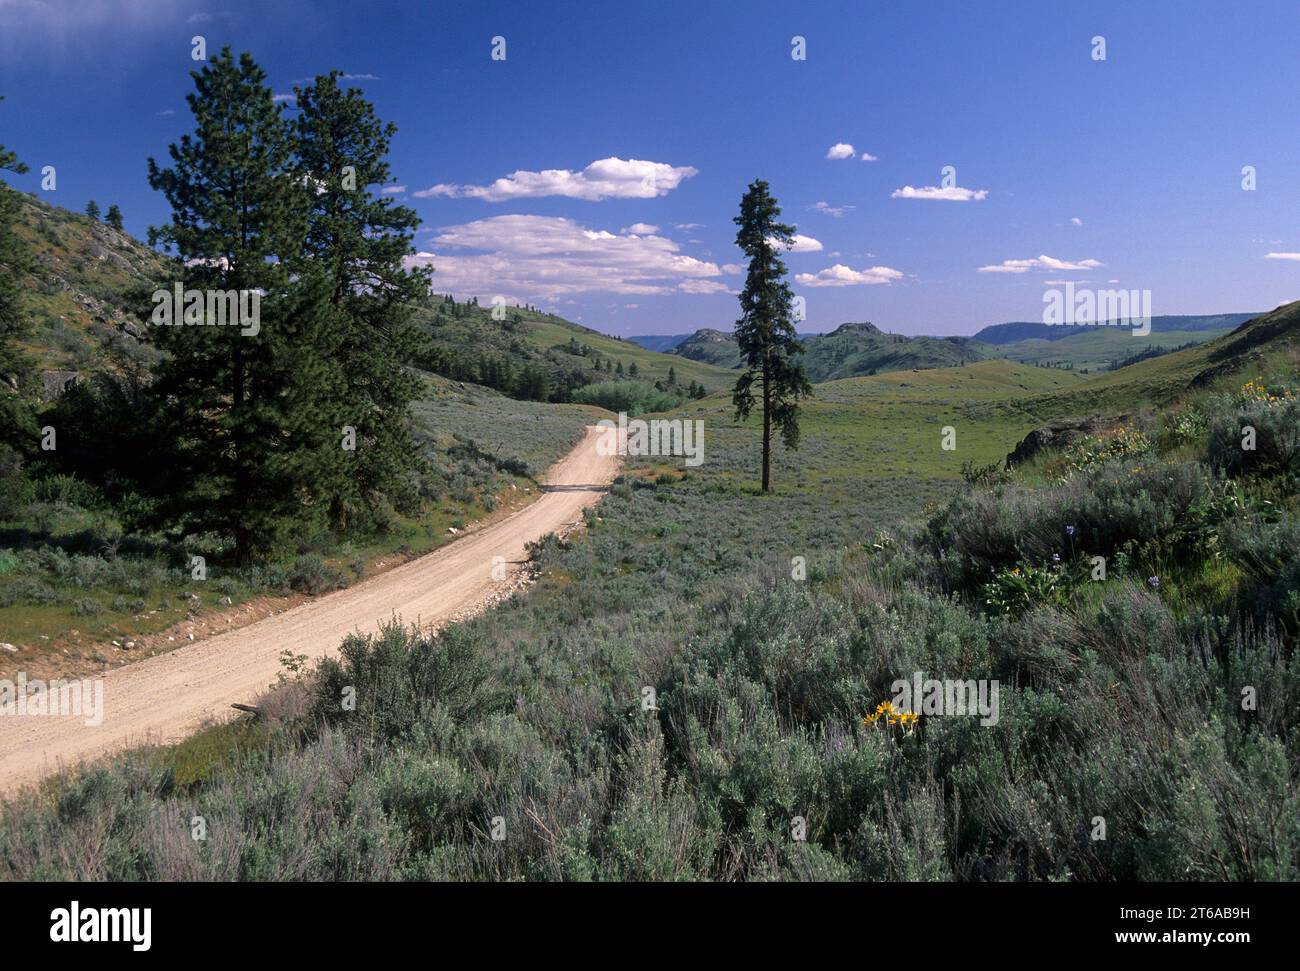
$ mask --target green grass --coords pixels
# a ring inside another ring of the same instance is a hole
[[[1016,362],[1044,365],[1050,362],[1054,366],[1068,365],[1075,370],[1104,371],[1113,363],[1124,359],[1149,347],[1170,348],[1211,340],[1226,335],[1227,330],[1181,331],[1152,332],[1144,336],[1135,336],[1129,328],[1094,327],[1088,331],[1056,340],[1032,339],[990,348],[989,352]]]
[[[1043,420],[1042,414],[1026,407],[1025,398],[1074,389],[1086,380],[1078,374],[998,361],[985,361],[963,367],[894,372],[816,384],[813,396],[802,403],[802,442],[796,454],[777,444],[773,473],[779,487],[806,493],[824,492],[850,501],[858,495],[857,488],[875,480],[914,479],[929,498],[931,480],[958,481],[964,462],[979,466],[1001,461],[1024,435]],[[753,437],[759,425],[756,417],[738,427],[728,397],[715,395],[670,413],[705,420],[706,458],[711,441],[723,441],[729,449]],[[956,449],[942,448],[944,426],[956,429]],[[747,469],[723,474],[744,479],[753,474]]]

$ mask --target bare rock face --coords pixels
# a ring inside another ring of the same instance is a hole
[[[67,370],[48,370],[42,372],[42,396],[44,400],[52,400],[62,395],[67,389],[76,384],[80,377],[79,372]]]

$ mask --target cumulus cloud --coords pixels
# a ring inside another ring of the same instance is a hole
[[[853,205],[837,206],[831,206],[825,201],[819,201],[809,208],[814,211],[837,218],[842,217],[846,212],[855,208]]]
[[[550,196],[560,196],[598,202],[607,198],[653,198],[665,195],[677,187],[684,180],[697,174],[698,170],[689,166],[675,166],[661,162],[611,157],[592,162],[581,171],[558,169],[535,171],[519,170],[486,186],[441,184],[413,193],[417,197],[476,198],[491,202]]]
[[[1300,261],[1300,252],[1268,252],[1265,258],[1270,259],[1296,261]]]
[[[878,160],[878,157],[875,156],[868,152],[863,152],[860,157],[861,161],[873,162]]]
[[[1068,271],[1089,270],[1101,267],[1102,263],[1094,259],[1086,259],[1078,261],[1065,261],[1045,255],[1041,255],[1035,258],[1006,260],[999,264],[979,267],[977,272],[1022,274],[1032,269],[1040,269],[1054,271]]]
[[[865,285],[888,284],[903,277],[903,273],[893,268],[878,266],[856,270],[842,264],[836,264],[815,274],[805,273],[797,274],[795,279],[798,284],[809,287],[835,287]]]
[[[856,154],[856,150],[851,144],[845,143],[836,143],[829,148],[826,154],[826,159],[835,160],[840,160],[852,158]]]
[[[394,185],[381,188],[380,193],[382,195],[396,195],[405,193],[407,189],[407,185]]]
[[[639,222],[624,228],[622,232],[633,234],[640,236],[654,235],[659,232],[660,227],[655,225]]]
[[[988,191],[983,189],[977,190],[954,186],[941,188],[932,186],[916,187],[906,185],[891,192],[891,198],[922,200],[955,201],[981,201],[987,197]]]
[[[590,292],[606,292],[627,295],[646,295],[679,292],[716,292],[703,286],[722,274],[718,265],[682,254],[677,243],[664,237],[614,233],[587,228],[573,219],[534,215],[502,215],[442,229],[430,240],[429,249],[408,260],[411,265],[431,265],[435,267],[434,286],[437,290],[490,298],[494,294],[519,293],[534,301]]]
[[[787,252],[796,253],[818,252],[823,249],[822,242],[812,237],[794,233],[790,246],[784,248]],[[780,245],[774,237],[767,241],[772,245]]]
[[[1071,217],[1070,223],[1075,226],[1080,226],[1083,224],[1083,220],[1078,217]]]

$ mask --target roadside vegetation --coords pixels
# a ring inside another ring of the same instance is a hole
[[[1143,408],[1007,471],[1000,460],[1027,424],[1049,417],[1080,392],[1074,376],[1037,368],[928,371],[929,388],[902,388],[894,375],[823,385],[803,416],[799,472],[765,495],[755,484],[757,430],[720,419],[708,425],[707,463],[697,469],[631,464],[579,536],[536,546],[537,585],[491,612],[432,637],[395,626],[375,637],[349,639],[337,660],[267,692],[261,718],[50,781],[9,808],[0,825],[0,872],[7,878],[156,879],[441,879],[1292,880],[1300,876],[1300,684],[1296,664],[1300,455],[1294,440],[1300,379],[1286,343],[1162,409]],[[875,717],[895,678],[995,679],[1001,684],[999,723],[985,728],[976,716]],[[1300,307],[1263,319],[1265,331],[1282,319],[1292,342]],[[940,455],[940,425],[957,426],[957,452]],[[1179,354],[1126,368],[1165,375]],[[726,402],[707,400],[681,411],[727,414]],[[1185,384],[1205,361],[1182,351]],[[192,817],[205,818],[208,840],[190,839]],[[1242,450],[1241,428],[1255,428],[1257,449]],[[343,688],[356,688],[356,710],[340,705]],[[1071,383],[1025,394],[1028,381]],[[871,454],[890,449],[887,470]],[[807,840],[791,837],[798,816]]]

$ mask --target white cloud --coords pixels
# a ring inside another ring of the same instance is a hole
[[[277,103],[284,102],[296,102],[296,93],[283,93],[281,94],[274,94],[272,100]]]
[[[380,193],[382,195],[396,195],[405,193],[407,189],[407,185],[394,185],[381,188]]]
[[[1078,217],[1071,217],[1070,223],[1075,226],[1081,226],[1083,223],[1082,219]]]
[[[980,201],[987,197],[988,191],[983,189],[977,190],[954,186],[941,188],[932,186],[918,188],[906,185],[890,194],[891,198],[925,200],[954,201]]]
[[[857,152],[852,145],[847,143],[836,143],[829,148],[825,157],[831,160],[840,160],[852,158]]]
[[[703,294],[726,293],[731,291],[727,286],[718,281],[701,279],[685,280],[677,286],[681,292],[697,295]]]
[[[794,234],[790,245],[784,249],[788,252],[797,253],[818,252],[823,249],[822,242],[812,237],[799,234]],[[768,240],[769,244],[778,245],[778,241],[774,238]]]
[[[1300,261],[1300,252],[1269,252],[1265,258],[1270,259]]]
[[[659,232],[660,227],[655,225],[639,222],[624,228],[622,232],[643,236],[655,235]]]
[[[492,217],[442,229],[431,239],[428,250],[409,260],[414,265],[434,265],[434,290],[490,298],[492,294],[521,293],[533,302],[586,292],[605,292],[629,295],[661,294],[675,292],[713,292],[699,286],[722,274],[718,265],[682,254],[676,242],[660,236],[641,236],[590,229],[569,218],[521,214]]]
[[[1035,258],[1006,260],[999,264],[979,267],[977,272],[1022,274],[1031,269],[1039,269],[1055,271],[1068,271],[1089,270],[1101,267],[1102,263],[1094,259],[1086,259],[1079,261],[1065,261],[1045,255],[1041,255]]]
[[[809,208],[814,211],[837,218],[842,217],[846,212],[855,208],[854,206],[850,205],[841,206],[837,207],[831,206],[825,201],[819,201]]]
[[[903,273],[893,268],[878,266],[856,270],[842,264],[836,264],[815,274],[803,273],[797,274],[795,279],[798,284],[809,287],[833,287],[863,285],[888,284],[903,277]]]
[[[863,161],[871,162],[878,161],[878,157],[875,156],[868,152],[863,152],[859,158]]]
[[[581,171],[562,169],[535,171],[519,170],[486,186],[439,184],[413,194],[420,198],[441,197],[476,198],[491,202],[550,196],[559,196],[594,201],[610,198],[653,198],[665,195],[686,179],[698,174],[698,170],[689,166],[673,166],[667,163],[612,157],[593,162]]]
[[[728,263],[722,265],[720,269],[722,273],[731,275],[745,273],[745,269],[744,265],[735,263]]]
[[[703,224],[690,222],[684,223],[675,224],[675,228],[679,230],[686,231],[702,228]]]

